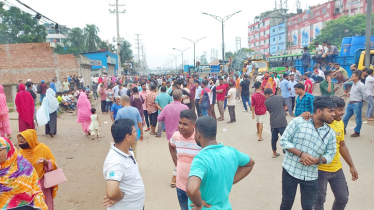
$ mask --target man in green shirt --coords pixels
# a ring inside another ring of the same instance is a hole
[[[331,80],[332,78],[332,71],[328,70],[326,71],[325,72],[325,78],[320,84],[320,89],[321,95],[326,96],[335,95],[334,86],[334,85]]]
[[[165,86],[161,86],[160,91],[161,89],[161,93],[157,96],[155,100],[156,106],[158,109],[158,115],[160,114],[164,107],[172,102],[172,98],[166,92],[166,88]],[[158,129],[156,137],[161,137],[162,131],[163,130],[165,130],[165,126],[163,121],[158,121]]]

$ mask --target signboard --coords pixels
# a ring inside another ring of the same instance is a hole
[[[360,3],[363,1],[361,0],[347,0],[346,4],[349,5],[358,4],[356,3]]]
[[[292,45],[294,46],[298,46],[299,44],[298,30],[294,30],[293,32],[292,30]]]
[[[102,66],[102,61],[100,60],[94,60],[90,59],[90,65],[93,66]]]

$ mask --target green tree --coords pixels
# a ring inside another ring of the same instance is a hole
[[[342,38],[346,37],[357,36],[361,36],[365,35],[366,29],[366,15],[362,14],[358,14],[354,16],[343,16],[334,20],[327,21],[326,26],[322,29],[320,34],[315,38],[314,42],[322,43],[324,41],[329,41],[333,45],[339,48],[341,47]],[[312,44],[309,46],[314,50],[314,45]],[[374,29],[373,27],[372,33],[373,35]],[[374,19],[374,13],[373,15],[373,21]]]
[[[120,57],[122,62],[124,62],[131,61],[133,57],[133,52],[131,48],[132,45],[127,41],[125,39],[123,43],[121,43]]]
[[[83,32],[84,31],[80,28],[76,27],[77,28],[72,28],[69,33],[68,36],[68,46],[73,47],[77,49],[78,51],[83,52],[84,52],[86,48],[85,43],[85,38]],[[63,45],[66,46],[67,46],[67,45]]]
[[[96,25],[92,24],[86,24],[86,26],[83,30],[85,39],[86,50],[89,51],[97,51],[98,49],[98,47],[101,41],[100,37],[98,35],[99,29]]]
[[[26,43],[45,42],[47,34],[44,26],[39,24],[37,19],[33,18],[30,14],[24,12],[15,7],[12,7],[8,10],[3,9],[4,3],[0,1],[0,44]]]
[[[225,55],[225,59],[230,59],[228,58],[233,57],[234,53],[230,52],[226,52]]]

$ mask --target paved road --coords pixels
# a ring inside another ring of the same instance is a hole
[[[76,117],[71,114],[64,114],[62,118],[58,118],[58,134],[53,139],[44,135],[44,127],[37,130],[40,142],[46,143],[51,149],[60,167],[62,167],[68,179],[67,183],[60,185],[57,198],[55,200],[56,209],[67,210],[74,209],[79,210],[106,209],[101,204],[105,191],[105,184],[102,173],[102,166],[112,140],[110,133],[110,116],[99,114],[102,126],[100,131],[103,138],[93,141],[84,136],[79,124],[76,123]],[[249,176],[234,186],[230,195],[230,200],[234,209],[244,210],[258,210],[262,209],[269,210],[279,209],[281,198],[281,178],[283,154],[278,158],[272,159],[270,137],[269,114],[266,118],[264,134],[264,141],[258,143],[255,128],[255,122],[251,117],[250,113],[243,113],[241,103],[237,101],[236,109],[237,115],[237,123],[231,124],[224,122],[218,122],[218,142],[234,147],[247,154],[256,161],[255,167]],[[146,191],[146,210],[177,210],[179,206],[175,188],[170,188],[170,183],[173,165],[169,152],[165,132],[161,139],[151,136],[147,133],[143,142],[138,144],[138,160]],[[342,158],[343,169],[347,178],[350,194],[350,199],[346,210],[372,210],[374,194],[372,187],[374,183],[373,177],[374,173],[374,142],[373,134],[374,122],[370,124],[364,122],[361,138],[351,139],[347,134],[346,141],[359,174],[359,179],[355,182],[350,180],[349,168]],[[334,199],[330,189],[327,196],[326,209],[330,209]],[[17,121],[12,120],[11,124],[13,131],[13,142],[15,142],[18,126]],[[298,191],[293,209],[300,210],[300,195]],[[348,128],[348,134],[353,132],[354,121],[350,121]],[[226,111],[226,117],[228,120],[228,112]],[[224,133],[223,129],[228,129]]]

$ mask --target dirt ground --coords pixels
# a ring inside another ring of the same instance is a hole
[[[58,128],[57,135],[53,138],[46,136],[44,127],[37,127],[38,140],[49,146],[53,153],[59,166],[63,169],[68,181],[59,186],[58,194],[55,200],[55,210],[102,210],[106,209],[102,204],[102,199],[105,195],[105,182],[103,176],[102,169],[105,158],[109,150],[112,139],[110,132],[111,121],[109,115],[104,115],[98,112],[99,118],[101,123],[100,138],[92,140],[84,135],[81,125],[77,123],[77,117],[70,114],[62,114],[58,120]],[[258,143],[255,128],[255,122],[251,117],[250,113],[244,112],[241,103],[236,101],[237,123],[231,124],[226,123],[229,117],[226,110],[225,115],[226,120],[218,123],[218,130],[217,141],[229,146],[234,147],[247,154],[256,161],[253,171],[244,180],[233,186],[230,196],[230,201],[234,209],[269,210],[279,209],[281,198],[281,178],[283,155],[275,159],[271,158],[271,137],[269,121],[269,115],[266,116],[264,135],[264,141]],[[179,206],[175,188],[169,188],[173,170],[173,164],[169,152],[165,133],[162,134],[162,138],[156,138],[147,132],[144,141],[138,144],[138,161],[146,192],[145,210],[178,210]],[[350,195],[346,210],[374,210],[373,191],[374,181],[373,177],[374,173],[374,152],[373,124],[363,123],[361,138],[352,139],[346,134],[346,141],[359,175],[358,181],[353,182],[347,165],[342,158],[344,172],[347,179]],[[18,124],[17,120],[11,120],[11,126],[13,131],[12,140],[15,144],[18,131]],[[334,200],[333,195],[329,189],[325,208],[330,209]],[[293,209],[300,210],[300,195],[298,191]],[[348,126],[348,135],[353,132],[354,121],[351,120]],[[92,105],[100,110],[97,101]],[[15,112],[10,116],[18,116]],[[228,129],[224,133],[223,129]],[[279,153],[281,151],[278,144]]]

